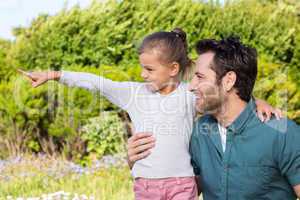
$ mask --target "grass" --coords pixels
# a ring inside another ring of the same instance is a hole
[[[4,165],[0,163],[0,200],[11,200],[19,198],[30,200],[45,199],[50,200],[81,200],[85,199],[96,200],[133,200],[134,196],[132,186],[133,183],[130,171],[126,164],[113,164],[116,166],[100,165],[103,167],[96,167],[92,165],[88,168],[83,168],[79,166],[60,158],[55,158],[28,156],[23,157],[20,159],[15,159],[11,160]],[[45,196],[59,192],[69,193],[69,196],[65,195],[60,196],[60,195],[50,198]]]
[[[16,178],[12,180],[8,183],[1,181],[0,193],[2,198],[4,198],[9,195],[15,197],[33,197],[42,196],[43,194],[52,193],[59,191],[69,192],[72,194],[84,194],[88,196],[94,196],[95,199],[108,200],[114,199],[118,200],[125,199],[123,200],[133,199],[133,195],[131,190],[132,186],[131,180],[127,169],[110,169],[100,171],[95,174],[91,175],[84,175],[80,177],[76,177],[76,175],[71,176],[58,179],[51,178],[46,175],[42,174],[33,177],[21,178]]]
[[[32,158],[23,162],[5,167],[4,170],[0,171],[0,199],[6,199],[9,195],[14,199],[18,197],[28,198],[29,197],[42,197],[42,195],[53,193],[60,191],[68,192],[72,195],[78,194],[79,195],[85,195],[88,197],[94,197],[95,200],[128,200],[133,199],[132,184],[132,180],[129,169],[126,167],[122,167],[118,168],[114,167],[98,169],[91,173],[76,173],[65,170],[63,162],[59,162],[58,160],[33,160]],[[55,173],[52,172],[56,169]]]

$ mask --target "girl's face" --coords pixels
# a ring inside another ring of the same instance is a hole
[[[142,67],[142,70],[141,75],[144,80],[147,84],[148,89],[149,89],[154,92],[158,91],[161,93],[163,93],[165,89],[171,86],[172,88],[173,81],[170,81],[179,73],[174,71],[174,67],[172,67],[167,64],[162,64],[161,60],[158,55],[159,54],[154,51],[150,51],[152,52],[146,52],[139,55],[139,60]]]

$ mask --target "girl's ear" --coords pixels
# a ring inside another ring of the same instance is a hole
[[[179,63],[175,62],[173,62],[170,67],[171,70],[170,75],[171,76],[177,76],[178,75],[180,70],[180,66]]]

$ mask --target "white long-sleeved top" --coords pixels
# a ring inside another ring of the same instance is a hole
[[[141,132],[152,132],[156,140],[155,146],[149,156],[144,159],[138,161],[133,165],[132,173],[133,177],[154,178],[181,177],[194,176],[193,169],[190,162],[189,147],[189,143],[192,130],[195,113],[195,99],[193,94],[187,90],[187,84],[182,82],[179,85],[174,91],[167,95],[162,95],[157,92],[153,92],[147,89],[146,83],[132,82],[117,82],[89,73],[63,71],[59,82],[72,87],[73,86],[99,92],[114,104],[127,111],[132,121],[134,134]]]

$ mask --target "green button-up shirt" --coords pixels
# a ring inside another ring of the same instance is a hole
[[[256,110],[254,102],[251,100],[243,111],[239,116],[227,129],[226,148],[224,154],[221,143],[221,139],[218,128],[218,123],[214,117],[209,115],[203,116],[195,123],[191,140],[190,151],[195,172],[195,174],[200,176],[200,182],[203,194],[204,200],[215,200],[219,199],[236,200],[257,200],[262,199],[283,200],[296,199],[296,195],[293,189],[293,186],[300,184],[300,128],[297,124],[290,120],[286,119],[277,120],[273,119],[266,123],[262,123],[256,116]]]

